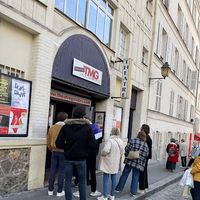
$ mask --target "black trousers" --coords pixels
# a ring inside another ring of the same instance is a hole
[[[181,156],[181,161],[182,167],[186,167],[186,156],[182,157]]]
[[[148,188],[148,173],[147,169],[148,165],[148,160],[150,159],[147,159],[144,170],[143,172],[140,172],[139,179],[139,189],[142,190],[146,190],[144,189]]]
[[[193,158],[191,158],[189,162],[187,167],[191,167],[191,166],[193,163],[195,159]]]
[[[96,179],[96,153],[89,153],[88,157],[86,161],[87,169],[87,183],[90,183],[91,185],[91,192],[95,192],[96,190],[96,184],[97,186]]]

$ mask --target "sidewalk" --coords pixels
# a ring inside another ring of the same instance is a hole
[[[122,192],[116,196],[116,200],[122,199],[123,200],[143,199],[148,196],[163,188],[179,179],[182,175],[182,173],[183,169],[182,169],[178,166],[174,173],[168,172],[165,168],[165,161],[157,161],[159,162],[154,162],[149,165],[149,183],[150,185],[148,190],[146,194],[144,195],[136,195],[136,197],[133,197],[129,195],[129,191],[131,178],[130,174],[126,184],[126,185],[123,192]],[[66,199],[64,197],[48,196],[47,193],[47,188],[42,188],[36,190],[18,193],[16,194],[11,194],[7,197],[3,197],[5,198],[0,197],[0,199],[7,200],[58,200],[58,199],[62,200]],[[102,175],[100,174],[101,175],[97,175],[97,189],[102,192]],[[90,197],[89,195],[90,191],[90,187],[88,185],[88,200],[94,200],[97,198],[95,197]],[[73,197],[73,200],[78,200],[78,198]],[[73,188],[73,192],[77,190],[77,188]],[[118,178],[119,180],[119,175]]]

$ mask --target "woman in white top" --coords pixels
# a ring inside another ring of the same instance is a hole
[[[101,156],[100,160],[99,169],[104,172],[103,177],[103,196],[96,198],[99,200],[108,200],[108,197],[110,200],[114,200],[115,198],[116,177],[116,176],[119,171],[120,159],[123,154],[124,148],[123,141],[119,138],[120,133],[118,128],[112,128],[110,137],[106,142],[101,152]],[[109,196],[109,193],[109,176],[111,176],[111,192]]]

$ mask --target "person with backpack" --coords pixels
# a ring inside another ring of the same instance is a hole
[[[166,169],[172,172],[176,169],[176,164],[178,161],[178,155],[179,157],[178,153],[177,144],[176,146],[175,139],[173,138],[171,138],[170,142],[167,146],[166,151],[168,154],[168,156],[166,165]]]

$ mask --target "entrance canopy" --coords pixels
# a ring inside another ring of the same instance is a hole
[[[57,80],[64,83],[65,85],[69,85],[70,88],[76,88],[81,91],[86,92],[92,96],[99,99],[104,99],[110,97],[110,79],[107,64],[103,54],[97,44],[91,39],[84,35],[78,34],[70,37],[65,40],[59,48],[57,53],[53,64],[53,68],[52,77],[54,81]]]

